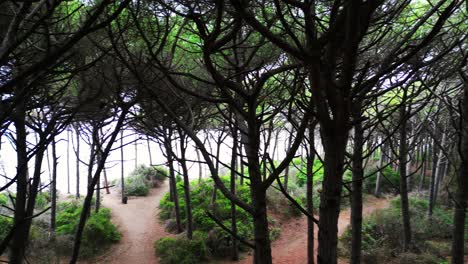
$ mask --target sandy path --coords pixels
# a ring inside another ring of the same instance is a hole
[[[272,255],[274,264],[303,264],[307,263],[307,222],[305,217],[294,219],[282,224],[280,237],[272,243]],[[378,199],[374,197],[370,197],[364,202],[363,213],[364,216],[368,215],[375,210],[386,207],[389,202],[385,199]],[[350,222],[350,209],[341,212],[339,217],[338,230],[339,235],[343,234],[343,233]],[[238,263],[244,264],[248,264],[252,263],[253,257],[251,254],[247,256]],[[317,238],[315,241],[315,252],[317,252]],[[315,237],[317,237],[317,226],[315,229]],[[237,263],[235,262],[225,262],[228,263]]]
[[[166,236],[170,236],[158,222],[157,215],[159,210],[157,207],[161,199],[168,190],[168,184],[166,180],[160,187],[151,189],[147,197],[130,197],[127,204],[122,204],[120,196],[116,190],[112,190],[112,193],[108,195],[104,194],[103,205],[112,210],[112,220],[119,228],[123,235],[122,240],[117,244],[111,248],[107,254],[98,258],[94,263],[131,264],[154,264],[159,262],[154,253],[153,243],[158,239]]]

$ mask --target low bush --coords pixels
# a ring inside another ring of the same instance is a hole
[[[391,201],[389,208],[378,210],[368,217],[364,218],[362,229],[362,249],[369,261],[363,263],[377,263],[371,261],[377,259],[391,258],[394,254],[403,263],[410,263],[414,256],[411,254],[401,254],[402,250],[402,225],[400,199],[398,198]],[[410,198],[410,216],[412,220],[412,227],[413,243],[418,252],[410,252],[419,255],[421,262],[412,262],[415,263],[435,263],[431,260],[440,261],[442,256],[434,250],[432,245],[427,241],[448,241],[451,237],[451,229],[452,223],[450,211],[440,208],[434,208],[434,213],[431,219],[427,217],[427,211],[428,205],[427,201],[415,198]],[[344,256],[349,255],[351,239],[351,235],[349,227],[341,237],[339,242],[340,254]],[[382,256],[383,252],[388,255]]]
[[[389,166],[382,169],[382,176],[380,180],[380,191],[383,193],[395,193],[396,191],[395,187],[399,188],[400,180],[400,176],[398,172],[394,170]],[[374,168],[366,171],[365,174],[365,179],[363,184],[363,188],[365,192],[370,193],[374,193],[377,179],[377,174],[378,169]]]
[[[159,256],[162,264],[196,264],[201,263],[206,260],[209,254],[206,244],[205,245],[206,237],[204,233],[198,232],[194,232],[193,239],[189,240],[183,237],[175,238],[168,237],[160,239],[154,243],[155,253]]]
[[[40,210],[41,209],[45,209],[50,202],[51,202],[50,193],[48,192],[42,192],[37,194],[35,208]]]
[[[150,184],[144,177],[139,175],[134,175],[136,176],[132,176],[125,178],[125,186],[124,190],[126,196],[145,196],[149,193],[150,185]]]
[[[5,193],[0,193],[0,206],[6,205],[8,204],[9,198],[7,194]]]
[[[117,242],[121,239],[121,235],[115,225],[111,221],[110,209],[106,208],[102,208],[96,213],[93,212],[88,219],[83,233],[82,242],[81,255],[87,257],[95,255],[111,244]],[[60,203],[58,207],[59,208],[57,216],[57,225],[56,234],[63,236],[72,236],[75,234],[79,221],[80,215],[83,207],[75,201],[72,202]]]
[[[163,181],[168,178],[169,173],[165,167],[159,166],[151,166],[139,165],[134,171],[130,173],[129,177],[125,177],[125,196],[146,196],[151,188],[157,186],[159,182]]]
[[[214,184],[212,179],[205,179],[200,182],[196,181],[191,182],[191,194],[192,210],[194,229],[205,234],[207,238],[206,244],[209,249],[211,255],[218,257],[226,256],[226,250],[230,248],[231,243],[231,236],[226,232],[218,227],[218,225],[205,213],[208,211],[215,215],[225,226],[231,226],[231,201],[224,196],[218,189],[217,192],[217,198],[214,204],[211,202],[214,189]],[[238,232],[239,236],[246,240],[251,240],[253,237],[253,221],[251,215],[238,207],[236,207],[236,216]],[[159,218],[164,221],[173,222],[174,215],[174,204],[170,199],[168,192],[160,202],[160,209]],[[185,227],[186,217],[184,193],[182,182],[177,184],[177,189],[179,200],[181,220]],[[246,185],[237,185],[236,190],[238,197],[247,203],[251,203],[250,194],[250,188]],[[230,177],[224,176],[221,180],[229,187]],[[244,249],[241,244],[239,246],[240,251]],[[275,228],[272,224],[270,228]]]
[[[168,171],[165,167],[161,166],[153,166],[139,165],[130,175],[130,177],[138,176],[142,176],[145,179],[153,184],[157,184],[158,181],[162,181],[166,180],[169,176],[169,172]]]
[[[321,183],[323,180],[324,170],[322,162],[318,159],[314,159],[313,170],[314,173],[313,180],[314,185]],[[305,185],[307,181],[307,176],[306,172],[305,165],[303,165],[301,170],[299,170],[294,174],[295,180],[299,187],[301,187]],[[301,159],[299,158],[295,158],[292,163],[297,167],[301,167]]]
[[[0,215],[0,241],[4,241],[2,240],[6,237],[10,230],[13,224],[13,219],[9,217]]]

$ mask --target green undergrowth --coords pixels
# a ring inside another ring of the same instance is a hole
[[[203,241],[203,247],[197,241],[187,242],[185,238],[170,239],[160,240],[155,243],[155,249],[161,251],[167,243],[172,243],[176,245],[175,247],[183,247],[180,249],[172,249],[171,252],[174,253],[170,256],[162,256],[163,263],[200,263],[198,262],[187,262],[174,256],[175,252],[189,250],[193,246],[206,248],[207,254],[203,254],[204,257],[220,258],[224,258],[231,255],[232,242],[230,234],[225,231],[216,224],[207,214],[207,211],[211,213],[227,227],[231,227],[231,201],[224,196],[218,189],[216,192],[216,202],[212,204],[212,197],[214,189],[214,184],[212,179],[203,179],[201,182],[197,181],[192,181],[190,185],[191,191],[192,212],[194,229],[197,234],[197,239]],[[241,208],[236,207],[236,216],[237,232],[238,236],[248,241],[253,239],[253,221],[251,216]],[[174,226],[175,221],[174,208],[174,204],[171,200],[168,192],[160,202],[160,212],[159,216],[160,220],[165,222],[167,226]],[[178,182],[177,187],[181,216],[183,227],[185,227],[186,219],[185,202],[182,182]],[[247,203],[251,204],[250,191],[249,186],[236,184],[236,195],[242,200]],[[279,236],[279,230],[274,219],[269,219],[270,223],[270,235],[273,239]],[[230,181],[229,176],[220,177],[227,187]],[[247,249],[243,244],[238,243],[239,251],[246,251]],[[173,261],[174,257],[178,261]]]
[[[383,263],[401,261],[398,263],[406,263],[437,264],[441,263],[450,252],[450,244],[452,228],[453,223],[451,210],[439,207],[434,208],[432,217],[427,217],[428,207],[428,201],[412,197],[409,199],[410,205],[410,213],[413,243],[409,252],[403,252],[402,243],[402,236],[403,232],[402,227],[400,200],[399,198],[392,200],[389,208],[381,209],[375,211],[369,216],[364,218],[362,228],[362,247],[363,263]],[[349,256],[350,253],[351,235],[349,227],[340,238],[339,247],[340,256]]]
[[[174,238],[170,237],[163,238],[159,240],[154,243],[155,252],[159,256],[161,260],[161,264],[196,264],[201,263],[208,260],[210,254],[208,248],[206,244],[207,237],[206,233],[198,231],[194,231],[192,240],[189,240],[183,237]]]
[[[131,172],[129,176],[125,178],[125,196],[146,196],[149,192],[150,188],[156,187],[159,183],[167,179],[169,174],[166,168],[161,166],[153,166],[139,165],[135,170]]]
[[[121,240],[121,234],[117,228],[111,221],[111,211],[107,208],[101,208],[97,213],[92,210],[91,214],[87,221],[83,234],[82,241],[82,245],[80,255],[84,257],[90,257],[99,254],[106,248],[112,244]],[[75,201],[71,202],[59,203],[59,210],[57,216],[57,225],[56,234],[64,237],[61,239],[72,238],[75,234],[76,230],[78,226],[79,220],[82,210],[82,205]]]
[[[381,171],[382,175],[380,181],[380,192],[385,193],[397,193],[400,185],[400,174],[389,166],[382,168]],[[374,193],[378,174],[378,168],[373,168],[365,171],[365,179],[363,185],[364,192],[370,193]]]

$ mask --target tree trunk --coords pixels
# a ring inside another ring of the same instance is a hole
[[[288,183],[290,171],[289,167],[290,167],[289,164],[285,169],[284,180],[283,184],[286,191],[288,187]],[[292,141],[292,133],[289,134],[286,152],[288,152],[291,147]]]
[[[452,246],[452,264],[463,264],[465,255],[464,248],[465,242],[466,226],[466,212],[468,208],[468,87],[465,82],[461,117],[462,119],[462,124],[460,130],[460,146],[461,166],[459,174],[457,176],[457,190],[455,196],[454,220]]]
[[[231,193],[236,196],[236,167],[238,143],[238,138],[237,129],[238,128],[234,127],[231,129],[232,133],[233,143],[231,157],[230,188]],[[232,260],[237,261],[239,258],[238,246],[238,242],[235,236],[237,235],[237,222],[236,207],[235,203],[231,201],[231,230],[233,234],[231,237],[232,245]]]
[[[25,253],[25,249],[27,241],[28,231],[25,220],[26,216],[26,209],[28,186],[28,170],[27,137],[25,118],[25,111],[24,100],[20,100],[16,109],[13,122],[15,127],[16,135],[15,146],[16,144],[17,162],[17,172],[15,208],[13,222],[16,227],[10,245],[10,255],[9,262],[15,264],[22,264]]]
[[[354,147],[352,161],[352,181],[351,204],[351,251],[350,264],[357,264],[361,263],[362,228],[363,195],[362,190],[364,173],[363,164],[364,129],[361,122],[357,121],[354,127]],[[360,104],[356,102],[353,106],[354,108],[354,120],[359,120],[362,116]]]
[[[309,147],[307,159],[307,176],[306,189],[307,211],[311,216],[314,212],[313,195],[313,186],[314,168],[313,168],[315,157],[315,123],[311,123],[309,126]],[[307,217],[307,264],[315,264],[314,243],[314,223],[312,218]]]
[[[121,195],[122,203],[125,204],[127,203],[127,199],[125,193],[125,188],[124,169],[124,153],[123,146],[124,148],[123,141],[123,129],[120,133],[120,155],[121,161],[120,159],[121,171]]]
[[[165,140],[164,144],[165,144],[167,159],[169,168],[170,176],[170,188],[172,193],[172,197],[174,204],[175,215],[177,228],[177,233],[181,233],[183,229],[181,223],[180,212],[177,188],[176,178],[174,166],[174,158],[173,156],[174,154],[172,146],[172,141],[170,137],[170,135],[166,135],[164,140]]]
[[[433,174],[432,172],[430,191],[429,202],[428,215],[431,217],[433,213],[433,209],[435,205],[438,190],[438,186],[441,173],[443,170],[443,149],[438,147],[439,151],[435,158],[436,162],[432,169],[433,169]],[[446,132],[444,131],[442,135],[441,146],[444,146],[446,141]],[[436,148],[434,148],[435,152]],[[435,143],[434,146],[436,145]]]
[[[337,247],[338,219],[340,210],[340,206],[342,187],[342,180],[344,169],[345,150],[347,145],[348,134],[345,123],[339,123],[335,121],[333,125],[325,128],[323,123],[320,124],[322,140],[325,154],[324,161],[324,174],[322,186],[321,201],[319,215],[318,254],[317,260],[319,264],[337,264]]]
[[[83,204],[83,209],[80,215],[80,217],[75,235],[72,255],[69,263],[74,264],[77,262],[81,245],[83,232],[85,227],[89,210],[91,206],[94,189],[99,179],[99,176],[103,169],[107,158],[118,135],[122,127],[127,113],[129,108],[124,108],[121,113],[112,133],[99,161],[95,172],[91,182],[88,186],[86,195]]]
[[[219,136],[218,139],[217,143],[216,141],[217,146],[216,151],[216,159],[215,157],[216,163],[216,172],[219,173],[220,157],[220,151],[222,142],[221,141],[221,136]],[[216,215],[216,207],[217,193],[217,189],[218,189],[216,185],[214,185],[210,204],[215,215]]]
[[[200,152],[198,148],[195,148],[197,157],[199,173],[199,183],[201,183],[203,175],[203,166],[202,161],[200,156]]]
[[[152,153],[150,143],[149,137],[147,135],[147,145],[149,158],[150,166],[154,165],[153,164],[152,157]]]
[[[135,170],[137,169],[138,165],[138,147],[137,143],[138,137],[136,136],[134,144],[135,150]]]
[[[57,192],[57,169],[58,161],[56,151],[56,142],[54,138],[52,141],[52,161],[53,159],[52,168],[52,172],[51,193],[51,222],[50,227],[53,234],[54,234],[56,226],[56,212]]]
[[[107,171],[104,167],[103,171],[104,175],[104,185],[106,186],[104,186],[106,190],[106,194],[110,194],[109,185],[107,175]]]
[[[79,169],[80,165],[80,137],[79,133],[80,134],[78,126],[76,128],[76,139],[77,143],[76,156],[76,198],[79,199],[80,197],[80,173]]]
[[[377,168],[378,170],[376,178],[376,180],[374,194],[377,197],[379,197],[380,193],[380,187],[383,170],[384,169],[382,169],[385,162],[386,157],[385,150],[386,152],[385,145],[386,144],[382,144],[381,147],[381,153],[379,163]]]
[[[70,140],[71,140],[70,136],[70,132],[67,128],[66,132],[67,134],[67,153],[66,157],[67,169],[67,194],[70,194]]]
[[[254,239],[255,243],[254,256],[254,264],[273,264],[272,259],[271,250],[268,227],[268,223],[266,205],[266,191],[261,188],[252,189],[252,202],[254,206],[254,213],[253,217],[254,225]],[[261,173],[257,176],[261,178]]]
[[[400,135],[399,158],[400,186],[401,209],[403,224],[403,250],[406,251],[408,250],[411,244],[412,237],[411,230],[409,208],[408,194],[407,183],[407,155],[408,151],[407,146],[407,121],[406,114],[407,116],[406,106],[403,104],[400,108]]]
[[[192,210],[191,203],[190,188],[189,174],[186,161],[186,137],[181,130],[179,130],[180,140],[181,156],[180,163],[182,168],[184,184],[184,196],[185,200],[186,218],[186,233],[188,239],[192,239],[193,233],[193,223]]]
[[[428,157],[429,157],[428,145],[424,142],[423,144],[424,144],[422,148],[422,156],[421,154],[422,161],[421,174],[418,190],[420,192],[423,190],[425,182],[425,179],[427,167],[429,161]]]
[[[245,168],[244,167],[243,150],[242,142],[239,142],[239,155],[240,171],[241,171],[240,175],[241,175],[239,184],[242,185],[244,184],[244,172]]]

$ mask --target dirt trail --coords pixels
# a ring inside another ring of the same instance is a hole
[[[274,264],[303,264],[307,263],[307,222],[305,217],[301,217],[285,223],[281,225],[281,234],[279,238],[272,243],[272,255]],[[387,207],[389,202],[387,199],[378,199],[374,197],[370,197],[364,202],[363,215],[368,215],[375,210]],[[350,222],[350,209],[341,212],[339,217],[338,230],[339,235],[343,234],[343,233]],[[244,264],[248,264],[252,263],[253,256],[251,254],[247,256],[238,263]],[[317,238],[315,241],[315,253],[317,250]],[[315,229],[315,239],[317,236],[317,226]],[[228,263],[237,263],[235,262],[225,262]]]
[[[158,239],[166,236],[170,236],[158,222],[157,215],[159,210],[157,206],[164,194],[169,190],[167,180],[157,188],[151,189],[147,197],[130,197],[127,204],[122,204],[120,196],[117,190],[112,190],[112,193],[108,195],[104,194],[103,205],[112,210],[112,220],[119,228],[123,235],[122,240],[111,248],[106,255],[100,257],[93,263],[128,264],[157,264],[158,260],[154,253],[153,244]]]

